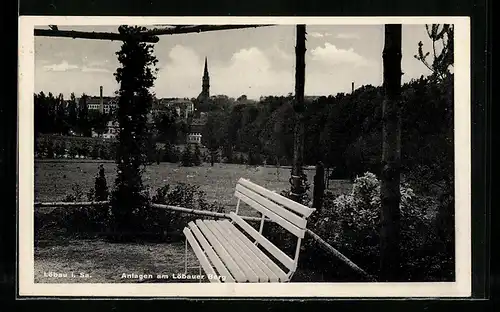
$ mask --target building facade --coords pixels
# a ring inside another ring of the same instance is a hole
[[[100,95],[98,96],[90,96],[87,100],[87,107],[89,111],[100,111],[100,112],[105,114],[109,114],[117,110],[118,106],[118,98],[116,97],[103,96],[103,88],[104,87],[100,86]]]

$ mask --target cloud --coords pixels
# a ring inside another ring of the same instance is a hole
[[[80,68],[76,65],[70,64],[66,61],[62,61],[61,63],[57,64],[47,65],[43,66],[44,70],[48,71],[63,72],[76,69]]]
[[[286,94],[293,91],[293,57],[276,47],[266,50],[262,50],[256,47],[248,47],[234,52],[228,61],[224,62],[208,59],[208,64],[210,76],[210,90],[212,95],[221,94],[236,97],[244,94],[251,98],[258,98],[263,95],[278,94]],[[192,49],[181,45],[177,45],[170,50],[168,62],[160,68],[155,86],[157,97],[196,97],[201,91],[204,58]],[[275,68],[277,58],[290,65],[286,68]]]
[[[275,45],[272,51],[270,51],[270,53],[282,60],[286,61],[293,60],[295,59],[294,55],[286,52],[281,49],[277,46]]]
[[[111,71],[109,70],[104,68],[92,67],[83,66],[81,69],[82,72],[86,72],[93,73],[91,72],[98,73],[108,73]]]
[[[358,34],[350,33],[340,33],[336,35],[337,40],[338,39],[360,39],[360,36]]]
[[[316,38],[321,38],[331,36],[331,35],[332,34],[328,33],[312,32],[307,34],[310,36]]]
[[[338,48],[334,45],[328,42],[323,45],[311,50],[311,54],[312,60],[324,63],[331,66],[345,64],[356,66],[367,66],[372,64],[372,62],[362,56],[358,54],[351,48],[347,50]]]
[[[112,71],[105,67],[108,66],[108,60],[103,60],[105,61],[92,61],[86,62],[86,64],[81,68],[82,72],[97,73],[108,73]]]

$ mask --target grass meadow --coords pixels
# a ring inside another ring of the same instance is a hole
[[[185,243],[112,244],[99,239],[60,238],[40,241],[35,246],[35,283],[87,283],[176,282],[173,278],[158,280],[131,278],[122,278],[122,274],[150,274],[155,277],[159,274],[171,275],[184,272]],[[208,163],[198,167],[181,167],[177,164],[166,163],[148,165],[143,176],[144,183],[152,194],[159,188],[167,184],[174,185],[180,183],[186,183],[199,186],[205,193],[208,201],[216,201],[224,205],[226,211],[234,211],[237,201],[234,195],[234,189],[238,178],[243,177],[271,190],[279,192],[290,187],[288,180],[290,176],[290,169],[270,167],[229,164],[215,164],[212,168]],[[35,201],[40,202],[62,201],[67,194],[78,188],[85,194],[94,184],[94,179],[100,163],[104,165],[108,186],[113,187],[116,171],[116,164],[112,162],[81,160],[35,160]],[[330,181],[330,190],[339,194],[348,192],[351,187],[350,181]],[[315,276],[308,272],[296,272],[295,281],[321,280],[321,276]],[[189,248],[188,257],[188,267],[198,267],[198,262]],[[256,215],[254,210],[243,205],[240,210],[242,215]],[[314,170],[306,170],[312,193]],[[63,274],[63,277],[50,277],[51,273]],[[198,274],[198,269],[194,268],[189,271]],[[38,213],[44,213],[41,209]]]

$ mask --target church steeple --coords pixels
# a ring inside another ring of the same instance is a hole
[[[207,61],[207,57],[205,57],[204,73],[204,76],[208,77],[208,68]]]
[[[202,96],[206,99],[208,99],[210,96],[209,87],[210,89],[210,81],[208,69],[208,64],[207,57],[205,57],[204,74],[203,73],[202,86]]]

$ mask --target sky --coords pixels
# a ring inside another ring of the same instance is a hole
[[[154,53],[158,60],[158,72],[153,91],[158,98],[170,97],[195,98],[201,91],[204,60],[207,56],[210,76],[210,95],[226,95],[234,98],[244,95],[253,99],[270,95],[285,95],[294,91],[295,54],[295,25],[279,25],[268,27],[186,34],[160,36],[160,41],[155,44]],[[368,84],[378,86],[382,84],[382,55],[384,36],[384,25],[307,25],[305,94],[310,96],[334,95],[340,92],[350,92],[352,81],[356,87]],[[112,41],[46,37],[35,37],[35,92],[63,94],[66,99],[73,91],[78,98],[83,93],[90,95],[99,95],[99,87],[103,86],[103,96],[112,96],[119,87],[113,74],[120,65],[115,54],[120,48],[122,42]],[[402,62],[403,82],[429,74],[429,70],[420,62],[414,58],[420,40],[429,49],[431,44],[424,25],[402,25]],[[72,30],[117,32],[118,26],[60,26],[59,29]]]

